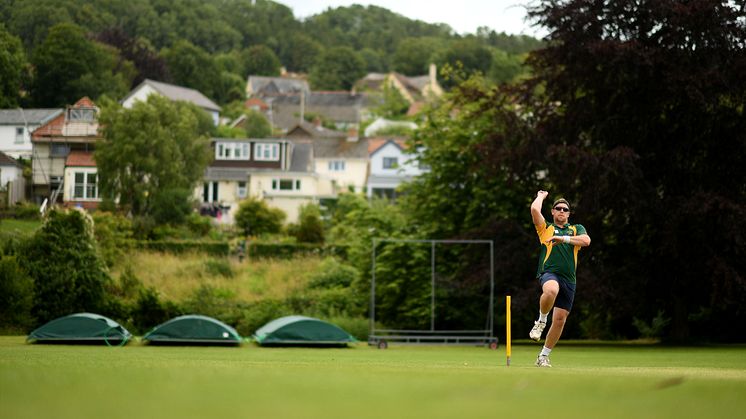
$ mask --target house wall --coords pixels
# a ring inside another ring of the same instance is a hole
[[[33,184],[37,185],[48,184],[51,176],[64,176],[65,161],[67,157],[50,157],[50,143],[36,143],[34,146],[34,152],[32,161],[33,175]]]
[[[0,128],[0,151],[16,159],[20,157],[30,158],[32,151],[32,145],[30,139],[30,131],[32,131],[39,126],[37,125],[29,125],[27,130],[24,125],[2,125]],[[23,141],[19,143],[16,140],[16,128],[23,128],[24,130]]]
[[[15,166],[9,165],[0,166],[0,189],[7,187],[8,182],[16,180],[18,178],[22,177],[22,169]]]
[[[410,154],[405,154],[402,150],[392,143],[387,143],[374,153],[371,157],[371,174],[385,176],[394,176],[398,175],[407,176],[416,176],[422,173],[415,161],[409,162],[414,156]],[[397,158],[398,168],[388,169],[384,169],[383,162],[386,157],[393,157]]]
[[[355,192],[362,192],[365,186],[367,179],[368,163],[366,159],[325,158],[316,158],[314,161],[314,171],[319,175],[318,192],[319,196],[335,196],[339,193],[348,191],[350,186],[354,187]],[[345,161],[345,171],[329,171],[329,163],[332,161]]]
[[[145,102],[147,99],[147,97],[154,93],[158,92],[150,86],[144,83],[141,87],[122,103],[123,107],[128,109],[132,107],[136,101],[140,101]]]
[[[287,214],[286,222],[291,223],[297,222],[298,218],[298,211],[300,206],[309,202],[315,202],[318,195],[318,179],[313,173],[283,172],[275,172],[273,173],[252,173],[249,185],[249,195],[252,196],[262,198],[270,205],[281,209]],[[301,184],[301,189],[289,191],[275,190],[272,189],[272,181],[275,179],[292,179],[293,181],[300,180]]]
[[[86,208],[95,208],[101,200],[100,198],[73,198],[74,194],[75,180],[74,176],[76,172],[91,173],[97,173],[97,167],[65,167],[64,173],[63,202],[73,204],[71,205],[79,204]],[[100,178],[98,184],[100,189]],[[91,203],[96,203],[95,205],[91,205]],[[85,206],[84,203],[88,203]]]

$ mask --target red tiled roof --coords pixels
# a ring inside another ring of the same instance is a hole
[[[405,139],[401,138],[389,138],[380,137],[378,138],[368,138],[368,153],[369,155],[375,152],[390,140],[392,140],[403,149],[407,149]]]
[[[66,166],[71,167],[71,166],[78,167],[96,167],[93,157],[93,153],[84,151],[71,151],[66,160]]]

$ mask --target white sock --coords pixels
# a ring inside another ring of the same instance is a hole
[[[548,313],[542,313],[540,310],[539,317],[538,321],[541,322],[546,323],[547,321]]]
[[[540,356],[549,356],[550,352],[551,354],[552,349],[548,348],[545,346],[543,346],[543,348],[540,354]]]

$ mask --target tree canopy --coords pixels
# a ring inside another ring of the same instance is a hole
[[[193,190],[203,173],[211,157],[208,139],[208,124],[199,121],[209,117],[202,110],[184,102],[173,102],[154,93],[144,102],[138,101],[128,110],[111,101],[104,102],[99,120],[103,128],[103,138],[97,145],[95,157],[100,177],[101,196],[119,199],[119,205],[137,215],[152,215],[154,202],[159,202],[161,192],[170,195],[162,199],[172,200],[178,190]]]

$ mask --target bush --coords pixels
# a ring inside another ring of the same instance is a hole
[[[94,222],[94,233],[99,246],[100,253],[109,268],[118,260],[122,259],[127,252],[133,245],[133,235],[132,222],[125,217],[111,213],[98,211],[92,215]]]
[[[324,243],[324,230],[320,210],[318,205],[311,203],[300,206],[299,215],[299,221],[295,235],[296,239],[302,243]]]
[[[158,293],[154,288],[141,288],[138,297],[132,312],[132,319],[137,333],[145,333],[154,327],[176,316],[183,314],[182,310],[175,304],[169,301],[164,302],[160,300]]]
[[[243,308],[242,315],[238,320],[236,327],[237,331],[243,336],[249,337],[258,329],[270,321],[277,318],[293,314],[290,308],[282,301],[268,299],[255,302]]]
[[[18,261],[21,266],[34,279],[35,293],[33,313],[37,321],[43,323],[70,313],[83,311],[98,312],[107,305],[106,287],[110,281],[105,264],[96,251],[92,220],[81,210],[58,211],[54,210],[49,213],[47,221],[24,245],[23,250],[18,253]]]
[[[318,317],[336,315],[360,315],[365,311],[365,307],[359,307],[351,289],[347,288],[335,288],[324,290],[311,290],[291,296],[287,298],[287,304],[295,312]]]
[[[208,235],[212,229],[212,223],[210,217],[202,216],[196,213],[191,213],[186,217],[185,222],[188,229],[193,233],[201,237]]]
[[[14,217],[18,219],[36,220],[40,218],[40,207],[35,204],[28,202],[19,202],[13,207],[14,213]]]
[[[152,238],[153,232],[156,226],[155,218],[148,216],[137,216],[132,219],[132,224],[133,234],[134,238],[142,240],[146,240]]]
[[[177,254],[188,252],[200,252],[215,256],[228,256],[230,252],[230,244],[226,242],[200,241],[189,241],[185,240],[179,241],[159,240],[161,241],[137,241],[136,246],[141,249],[156,251],[167,252]]]
[[[175,189],[168,189],[158,192],[153,198],[152,208],[150,212],[157,224],[165,224],[176,225],[183,224],[186,218],[192,211],[192,194],[190,190],[177,188]]]
[[[358,270],[352,266],[343,264],[333,258],[327,258],[321,263],[317,272],[312,275],[309,284],[309,288],[323,289],[338,288],[343,288],[350,287],[351,285],[359,275]]]
[[[280,233],[286,215],[282,210],[275,208],[270,208],[265,201],[253,197],[243,200],[240,204],[235,216],[236,225],[242,230],[245,235],[249,235],[258,236],[264,234]]]
[[[26,332],[34,323],[31,311],[33,306],[34,296],[34,288],[33,279],[21,268],[17,262],[16,257],[12,256],[2,256],[0,259],[0,330],[9,331]]]
[[[343,258],[347,257],[348,246],[344,245],[322,245],[303,243],[273,243],[257,242],[248,242],[248,255],[252,258],[274,258],[289,259],[297,256],[310,255],[337,256]]]
[[[322,317],[322,319],[339,327],[346,331],[360,341],[367,341],[370,329],[369,319],[361,317],[335,316],[331,316],[329,317]]]
[[[193,292],[189,299],[183,303],[184,309],[192,313],[197,313],[215,318],[231,325],[236,325],[242,315],[238,303],[235,298],[235,293],[230,290],[204,284]]]

